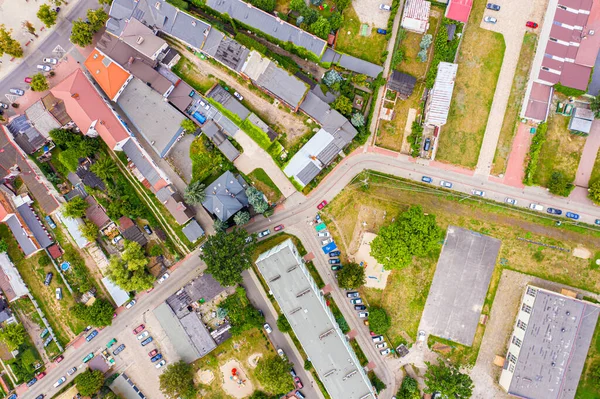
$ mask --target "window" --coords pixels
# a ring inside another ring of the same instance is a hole
[[[518,347],[521,347],[522,343],[522,342],[518,337],[514,336],[512,338],[512,343]]]
[[[531,306],[527,305],[528,304],[523,303],[521,310],[528,314],[531,314],[532,309]]]
[[[519,319],[517,322],[517,327],[523,330],[524,331],[526,330],[527,326],[527,324],[521,320]]]
[[[528,286],[527,289],[526,294],[531,296],[534,297],[535,297],[537,293],[537,289]]]
[[[515,356],[511,353],[508,354],[508,359],[510,363],[516,364],[517,360],[517,357]]]
[[[567,10],[567,7],[562,5],[558,5],[557,8],[559,8],[563,10]]]
[[[509,370],[512,374],[513,372],[514,374],[515,368],[514,364],[510,363],[512,364],[509,364]]]
[[[549,71],[549,68],[545,67],[540,68],[545,71]]]

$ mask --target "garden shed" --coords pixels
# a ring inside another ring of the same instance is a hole
[[[394,70],[388,80],[387,84],[387,88],[398,93],[399,97],[404,100],[411,96],[414,90],[416,83],[416,78],[410,74],[404,73]]]
[[[401,25],[404,29],[418,33],[423,34],[427,31],[429,24],[429,16],[431,7],[431,3],[429,1],[421,0],[407,0],[404,10],[401,22]]]

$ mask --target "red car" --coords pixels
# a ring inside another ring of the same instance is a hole
[[[294,378],[294,382],[296,386],[297,389],[302,389],[303,387],[303,385],[299,377],[297,376],[295,377]]]
[[[65,358],[61,355],[57,357],[54,361],[55,363],[59,363]]]
[[[274,230],[276,232],[283,230],[284,226],[285,225],[279,225],[275,227]]]
[[[32,79],[31,77],[26,77],[24,80],[25,83],[31,83]]]
[[[141,332],[145,329],[145,325],[143,324],[140,325],[133,330],[133,334],[137,334]]]
[[[534,22],[530,21],[527,21],[526,24],[526,26],[530,28],[534,28],[534,29],[538,27],[538,24]]]
[[[158,350],[156,349],[153,350],[148,353],[149,358],[150,357],[151,357],[155,356],[158,352]]]
[[[325,200],[323,200],[317,207],[317,209],[321,210],[322,209],[329,203]]]
[[[39,380],[43,379],[46,375],[46,373],[44,372],[40,372],[40,373],[36,375],[36,378]]]

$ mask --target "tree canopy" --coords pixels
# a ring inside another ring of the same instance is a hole
[[[49,28],[56,24],[57,14],[54,10],[52,10],[48,4],[42,4],[39,8],[37,15],[38,19],[48,28]]]
[[[74,381],[79,392],[82,396],[86,397],[90,397],[96,393],[100,390],[104,384],[104,376],[102,372],[98,370],[92,370],[88,368],[87,370],[79,374],[75,377]]]
[[[103,327],[111,325],[114,313],[114,309],[110,302],[101,298],[97,298],[91,306],[87,306],[81,303],[76,303],[74,307],[71,310],[72,314],[86,324],[98,327]]]
[[[4,239],[0,239],[0,253],[7,252],[8,250],[8,244]]]
[[[589,185],[588,191],[588,195],[591,200],[595,203],[599,205],[600,205],[600,179],[599,179]]]
[[[65,204],[63,214],[68,217],[74,218],[83,217],[89,205],[85,200],[78,196],[75,197]]]
[[[465,399],[471,397],[473,388],[473,383],[470,377],[466,374],[462,374],[457,367],[452,365],[448,366],[442,362],[436,366],[426,362],[428,368],[424,377],[426,386],[425,393],[431,393],[440,392],[442,397],[447,398]]]
[[[365,125],[365,119],[363,114],[359,112],[354,112],[351,117],[351,122],[354,127],[359,128]]]
[[[289,333],[292,329],[287,318],[284,314],[280,314],[277,320],[277,326],[280,331],[285,333]]]
[[[176,398],[180,397],[184,399],[193,399],[196,395],[196,390],[194,382],[194,370],[192,365],[188,364],[184,361],[177,361],[179,362],[169,364],[164,371],[159,377],[160,389],[168,398]]]
[[[331,30],[331,28],[329,20],[322,16],[319,16],[315,22],[310,25],[310,31],[315,35],[323,39],[326,39]]]
[[[352,113],[352,101],[347,97],[343,95],[341,95],[337,98],[331,103],[331,107],[336,110],[338,111],[345,116],[350,116]]]
[[[12,29],[6,29],[5,24],[0,24],[0,56],[7,54],[13,57],[20,58],[23,56],[23,50],[21,44],[11,36],[12,34]]]
[[[592,99],[590,103],[590,109],[593,111],[595,118],[600,119],[600,94],[599,94]]]
[[[84,237],[90,241],[94,241],[97,237],[99,233],[99,230],[97,226],[93,223],[87,220],[84,224],[79,226],[79,229],[83,236]]]
[[[185,130],[185,132],[189,134],[193,134],[198,128],[196,124],[191,120],[187,118],[184,118],[181,122],[180,127]]]
[[[290,364],[286,361],[277,356],[269,356],[271,357],[261,358],[258,362],[255,371],[256,377],[259,382],[268,393],[275,394],[284,394],[292,390],[294,386],[292,378],[290,374]]]
[[[369,324],[370,330],[378,334],[384,334],[388,331],[391,326],[391,322],[388,316],[386,311],[382,308],[378,307],[371,307],[369,310]]]
[[[243,211],[239,211],[234,215],[233,219],[237,226],[241,226],[247,224],[250,220],[250,214],[247,212]]]
[[[113,160],[107,156],[104,156],[92,164],[90,168],[91,171],[106,183],[107,182],[112,181],[115,175],[119,172],[118,167],[114,160]]]
[[[207,265],[207,272],[211,274],[220,283],[225,286],[235,285],[242,282],[241,272],[250,267],[252,263],[252,256],[255,249],[255,242],[245,243],[249,233],[242,229],[236,228],[230,233],[226,233],[222,231],[217,231],[216,234],[209,236],[204,246],[200,257]]]
[[[81,47],[85,47],[91,44],[93,40],[93,35],[94,33],[90,25],[80,18],[76,21],[72,21],[72,30],[70,38],[71,42]]]
[[[265,320],[258,310],[251,305],[243,288],[238,287],[233,295],[228,296],[220,305],[220,306],[226,313],[231,325],[230,331],[232,335],[238,335],[243,332],[255,328],[260,328]]]
[[[350,289],[357,288],[361,286],[365,283],[365,271],[363,267],[356,263],[349,263],[351,264],[344,265],[342,269],[337,272],[337,277],[338,285],[342,288],[346,289]]]
[[[248,198],[249,204],[254,208],[255,212],[263,214],[269,207],[269,205],[265,198],[263,192],[262,192],[253,186],[251,186],[246,189],[246,194]]]
[[[557,195],[567,197],[575,187],[569,178],[561,171],[556,170],[552,174],[548,183],[548,188],[551,193]]]
[[[263,10],[269,13],[272,13],[275,9],[276,4],[276,0],[251,0],[250,3],[254,5],[254,6]]]
[[[416,256],[420,257],[428,254],[439,245],[439,241],[443,238],[443,232],[436,223],[435,215],[425,215],[420,206],[411,206],[408,210],[404,212],[391,224],[380,229],[378,235],[371,244],[371,255],[387,269],[401,269],[407,266],[412,261],[412,257]]]
[[[417,381],[410,376],[406,376],[403,380],[400,388],[396,396],[397,399],[420,399],[421,397]]]
[[[126,291],[139,291],[148,289],[152,286],[155,279],[149,272],[147,268],[148,261],[141,246],[136,242],[124,240],[124,249],[121,254],[121,257],[113,256],[110,260],[110,264],[108,270],[108,276],[110,280],[122,288]]]
[[[86,14],[89,24],[91,28],[94,33],[101,29],[105,24],[109,17],[107,13],[105,12],[103,8],[99,8],[94,10],[92,9],[88,9]]]
[[[190,204],[200,204],[204,201],[206,197],[205,190],[205,185],[198,181],[196,181],[189,184],[186,188],[184,194],[184,200]]]
[[[25,343],[27,338],[27,333],[24,327],[21,323],[13,323],[11,324],[7,324],[4,328],[0,330],[0,339],[10,348],[8,349],[14,350]]]

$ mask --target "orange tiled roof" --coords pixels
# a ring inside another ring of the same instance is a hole
[[[84,64],[92,76],[111,100],[114,100],[121,89],[131,76],[125,69],[97,49],[94,49],[87,59]]]

